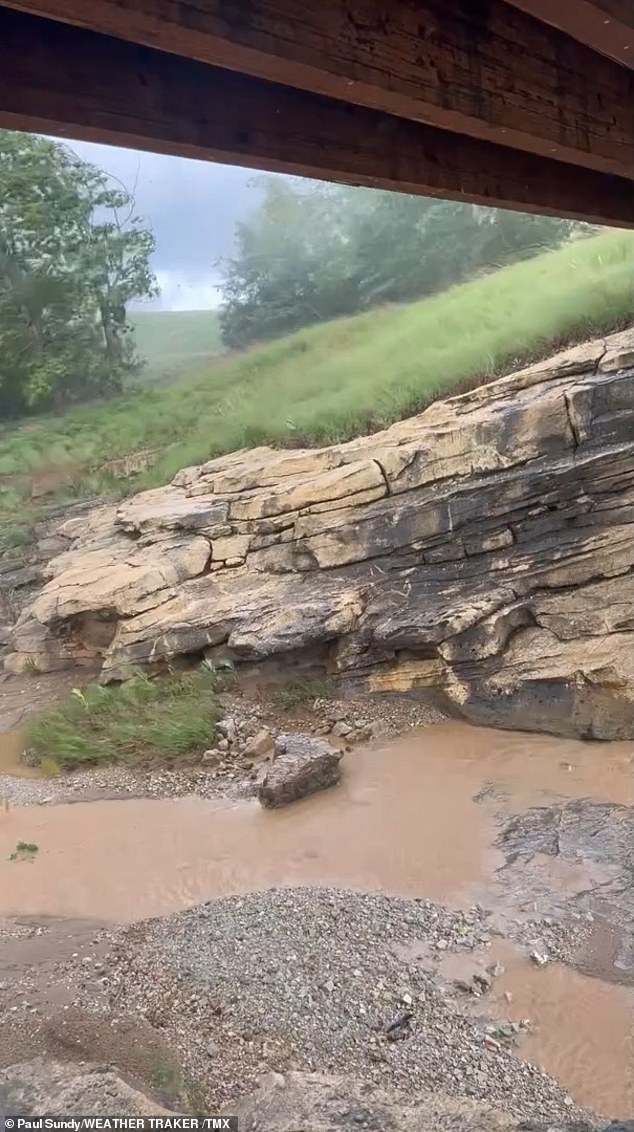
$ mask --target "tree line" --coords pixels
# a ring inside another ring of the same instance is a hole
[[[262,201],[251,215],[236,226],[234,255],[223,263],[223,301],[220,314],[223,342],[233,349],[282,335],[307,325],[363,311],[381,304],[405,302],[435,293],[480,273],[561,245],[578,226],[569,221],[368,189],[341,187],[277,177],[260,177],[254,182],[262,191]]]
[[[67,146],[41,137],[0,130],[0,421],[31,412],[63,408],[70,404],[118,392],[139,363],[127,313],[130,300],[154,294],[157,287],[149,263],[154,244],[151,232],[135,216],[133,198],[104,172],[77,157]]]
[[[78,157],[67,145],[46,138],[0,130],[0,421],[35,412],[61,410],[74,403],[116,394],[140,365],[128,312],[131,301],[158,293],[150,262],[155,243],[151,232],[136,215],[133,196],[106,173]],[[268,176],[255,179],[261,196],[257,208],[236,226],[234,255],[222,263],[221,331],[225,345],[233,349],[276,337],[305,326],[370,309],[381,304],[404,302],[434,293],[482,272],[562,244],[578,226],[568,221],[392,193]]]

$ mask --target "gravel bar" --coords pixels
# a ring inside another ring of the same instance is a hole
[[[279,889],[220,899],[187,911],[124,930],[112,937],[108,995],[110,1009],[142,1016],[163,1033],[194,1079],[204,1083],[208,1105],[225,1104],[248,1091],[263,1072],[299,1070],[342,1073],[411,1094],[428,1090],[489,1101],[521,1119],[588,1118],[557,1083],[538,1068],[520,1060],[508,1045],[491,1040],[485,1022],[462,1015],[452,994],[426,965],[407,957],[403,945],[418,944],[439,957],[452,950],[479,950],[490,942],[486,913],[478,906],[463,912],[448,910],[427,901],[329,889]]]

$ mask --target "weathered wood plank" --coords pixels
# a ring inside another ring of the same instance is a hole
[[[487,140],[622,176],[632,177],[634,138],[634,74],[504,0],[321,0],[303,5],[293,0],[220,0],[5,0],[10,6],[220,66]],[[535,8],[566,8],[563,4],[535,0]],[[573,8],[598,7],[584,0],[571,0]]]
[[[623,65],[634,68],[634,3],[630,0],[559,0],[555,3],[551,0],[510,0],[516,7],[566,33],[595,50]]]
[[[468,138],[386,114],[205,65],[56,22],[50,22],[0,7],[0,125],[94,140],[339,181],[592,220],[599,223],[634,226],[634,195],[630,181]]]

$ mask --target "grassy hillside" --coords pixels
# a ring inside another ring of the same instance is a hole
[[[139,384],[153,386],[164,385],[203,368],[206,362],[223,351],[220,335],[218,316],[215,311],[140,311],[133,314],[131,319],[139,352],[146,364],[139,378]]]
[[[632,235],[613,232],[570,244],[559,251],[520,263],[417,303],[385,309],[315,327],[245,353],[217,359],[195,377],[166,388],[140,390],[106,405],[77,409],[64,417],[41,419],[0,433],[0,492],[3,474],[66,472],[74,480],[65,493],[87,495],[107,488],[122,491],[167,481],[181,467],[236,448],[263,443],[328,443],[374,429],[419,410],[436,397],[468,383],[490,378],[569,342],[616,328],[631,319],[633,303]],[[155,466],[134,482],[108,484],[98,472],[87,472],[104,461],[146,448],[162,451]],[[24,489],[5,480],[4,497],[0,493],[0,522],[4,508],[5,545],[25,536]]]

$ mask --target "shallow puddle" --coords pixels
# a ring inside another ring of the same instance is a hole
[[[178,910],[221,895],[284,885],[328,885],[427,897],[448,904],[472,903],[489,890],[501,855],[492,847],[498,830],[495,817],[573,797],[632,803],[632,744],[588,744],[445,723],[420,730],[389,744],[347,754],[341,786],[280,811],[264,812],[254,800],[238,803],[185,799],[108,801],[16,809],[0,813],[0,915],[45,915],[127,922]],[[539,1019],[539,1030],[527,1037],[523,1053],[555,1074],[577,1099],[613,1116],[630,1115],[632,1083],[625,1070],[631,1062],[631,991],[626,987],[601,983],[555,965],[537,971],[521,956],[498,984],[514,996],[503,1017]],[[19,840],[38,845],[32,860],[8,861]],[[558,883],[569,884],[561,872]]]
[[[469,981],[475,972],[497,962],[503,967],[503,973],[493,981],[492,990],[482,999],[463,998],[475,1014],[493,1016],[496,1021],[529,1021],[530,1026],[518,1042],[517,1051],[526,1059],[543,1068],[560,1082],[580,1104],[615,1118],[625,1118],[633,1114],[634,1082],[634,1043],[632,1033],[634,995],[630,989],[586,976],[563,964],[551,963],[540,969],[527,956],[504,941],[494,941],[490,950],[477,956],[465,955],[450,956],[440,964],[442,977]]]

